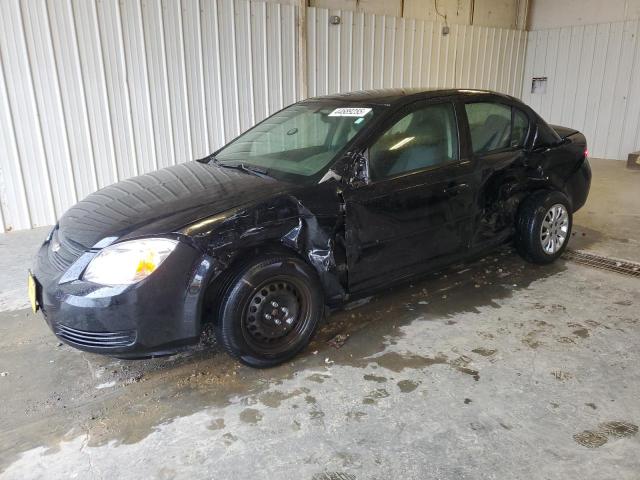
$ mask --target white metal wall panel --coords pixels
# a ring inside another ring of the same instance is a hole
[[[301,98],[298,46],[298,22],[296,6],[253,0],[2,0],[0,8],[0,229],[9,230],[51,224],[77,200],[110,183],[207,154],[275,111]],[[520,91],[526,36],[525,32],[456,25],[443,38],[440,23],[347,11],[310,8],[307,17],[308,94],[315,95],[352,90],[400,86],[483,87],[514,94]],[[341,15],[341,25],[329,25],[329,15]],[[625,90],[626,84],[618,78],[614,81],[617,90]],[[627,48],[626,58],[635,57],[635,50]],[[633,41],[622,33],[622,43]],[[610,124],[618,122],[611,114]]]
[[[192,158],[200,158],[210,152],[207,125],[207,110],[204,79],[203,53],[200,4],[196,1],[182,2],[182,26],[181,30],[183,42],[184,67],[187,111],[189,119],[189,136],[191,143],[190,149]]]
[[[613,159],[625,159],[630,152],[640,149],[640,90],[638,80],[640,76],[640,20],[542,30],[529,32],[522,95],[523,100],[528,103],[549,122],[579,129],[586,135],[591,156]],[[532,77],[548,77],[546,94],[531,94]]]
[[[99,188],[128,177],[206,155],[269,114],[300,98],[298,67],[297,16],[296,7],[249,0],[1,0],[0,13],[0,231],[52,224],[72,204]]]
[[[49,176],[48,160],[45,153],[31,67],[22,20],[21,7],[17,0],[0,2],[0,52],[4,77],[8,111],[2,114],[2,130],[13,131],[16,152],[2,152],[0,159],[3,167],[17,159],[20,167],[16,168],[7,167],[10,176],[3,174],[4,182],[9,185],[13,182],[21,182],[26,196],[26,210],[22,208],[16,212],[12,205],[18,198],[6,197],[8,208],[3,204],[5,229],[16,225],[25,228],[34,225],[50,224],[55,217],[54,202]],[[10,186],[6,190],[7,195],[14,189]],[[20,176],[12,176],[18,171],[22,172]]]
[[[309,95],[320,95],[356,89],[399,87],[438,87],[485,88],[519,96],[524,68],[526,32],[513,30],[462,25],[452,25],[448,36],[441,35],[442,24],[413,19],[314,8],[310,8],[308,15]],[[340,15],[340,25],[329,25],[330,15]]]
[[[81,73],[85,83],[86,102],[91,132],[90,140],[93,150],[93,161],[95,165],[98,187],[103,187],[117,181],[116,153],[114,149],[113,123],[110,116],[109,99],[106,81],[105,66],[96,3],[82,0],[72,0],[72,13],[74,17],[79,52]],[[21,10],[22,17],[29,16],[32,9],[25,5]],[[56,8],[58,3],[52,2],[48,4],[51,9]],[[33,71],[42,68],[37,64],[32,64]],[[56,219],[63,211],[56,211]],[[51,159],[55,162],[61,159]],[[50,220],[45,223],[52,223]]]

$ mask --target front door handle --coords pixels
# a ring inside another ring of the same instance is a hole
[[[455,195],[459,193],[462,190],[469,188],[469,185],[465,183],[461,183],[454,185],[450,186],[443,189],[443,193],[450,195]]]

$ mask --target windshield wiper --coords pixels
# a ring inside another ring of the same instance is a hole
[[[246,165],[242,163],[233,164],[221,163],[214,157],[212,157],[213,162],[219,167],[225,168],[229,168],[239,170],[249,174],[257,176],[263,178],[272,178],[268,173],[268,171],[252,165],[250,166]]]
[[[218,163],[218,165],[231,168],[235,168],[260,177],[263,178],[271,178],[268,174],[267,170],[256,167],[252,165],[250,166],[241,163],[234,165],[224,165]]]
[[[272,178],[269,174],[267,170],[251,165],[246,165],[243,163],[232,164],[222,163],[217,159],[213,153],[205,157],[196,161],[207,164],[213,162],[217,166],[223,168],[229,168],[243,171],[243,172],[264,178]]]

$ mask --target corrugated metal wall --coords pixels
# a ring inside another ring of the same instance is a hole
[[[73,203],[99,188],[125,178],[205,155],[270,113],[299,99],[296,11],[295,7],[257,1],[209,0],[1,0],[0,11],[0,228],[5,230],[52,224]]]
[[[246,0],[0,0],[0,230],[9,230],[52,224],[71,205],[96,189],[128,177],[207,154],[272,112],[301,98],[297,38],[297,10],[292,6]],[[448,36],[442,37],[440,24],[393,17],[311,8],[308,13],[308,82],[310,95],[367,88],[399,86],[445,86],[488,88],[514,94],[520,91],[526,32],[501,29],[453,25]],[[341,14],[341,26],[329,25],[329,15]]]
[[[579,129],[586,134],[591,156],[612,159],[625,159],[629,153],[640,149],[640,20],[633,21],[569,27],[529,32],[522,98],[549,122]],[[548,77],[546,94],[531,94],[532,77]]]
[[[518,96],[521,90],[527,31],[464,25],[451,25],[449,35],[442,36],[442,24],[419,20],[344,11],[310,8],[308,14],[308,75],[309,95],[315,95],[361,89],[396,87],[402,86],[476,88],[490,89]],[[329,25],[331,15],[340,15],[341,25]]]

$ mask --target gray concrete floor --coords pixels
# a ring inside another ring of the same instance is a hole
[[[24,309],[24,271],[44,231],[11,233],[0,237],[0,479],[51,478],[247,478],[337,480],[406,478],[411,479],[640,479],[640,369],[640,280],[562,260],[549,267],[530,266],[508,249],[372,299],[368,304],[332,315],[311,346],[293,362],[271,370],[257,371],[235,364],[206,337],[198,348],[172,358],[128,362],[82,353],[60,344],[37,316]],[[576,216],[572,247],[640,261],[640,172],[626,171],[622,162],[593,161],[594,183],[588,204]],[[339,350],[326,342],[340,332],[350,336]]]

